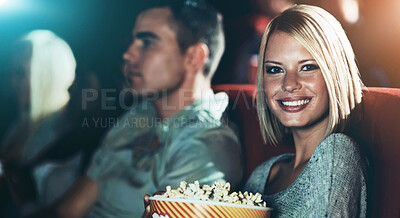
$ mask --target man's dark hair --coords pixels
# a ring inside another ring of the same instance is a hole
[[[182,53],[184,53],[189,47],[198,43],[203,43],[207,45],[209,50],[209,57],[204,66],[204,74],[211,78],[213,75],[218,65],[223,52],[225,44],[222,20],[222,15],[213,7],[203,0],[153,0],[146,9],[147,10],[155,8],[159,8],[166,7],[170,9],[173,17],[169,22],[172,29],[176,32],[178,44]]]

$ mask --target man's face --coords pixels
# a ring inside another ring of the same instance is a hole
[[[125,62],[123,72],[128,86],[137,94],[143,96],[167,91],[172,92],[180,88],[185,78],[184,61],[184,57],[179,48],[175,31],[169,26],[168,21],[172,15],[170,9],[166,8],[154,8],[141,13],[137,18],[133,32],[133,40],[128,49],[123,56]]]

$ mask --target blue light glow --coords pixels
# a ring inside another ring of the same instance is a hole
[[[26,11],[29,9],[30,11],[34,5],[33,2],[26,0],[0,0],[0,11],[2,15],[5,13],[10,13]]]
[[[0,6],[6,5],[4,4],[8,1],[6,0],[0,0]]]

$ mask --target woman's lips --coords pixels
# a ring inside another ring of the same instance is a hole
[[[297,97],[295,98],[285,98],[277,100],[279,104],[279,105],[285,112],[294,113],[299,112],[306,108],[311,100],[313,99],[308,97],[303,97],[301,98]]]

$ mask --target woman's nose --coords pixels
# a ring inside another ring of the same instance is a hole
[[[298,76],[297,72],[287,72],[283,81],[282,88],[283,90],[289,92],[293,92],[297,90],[301,89],[301,84],[299,80],[299,76]]]

